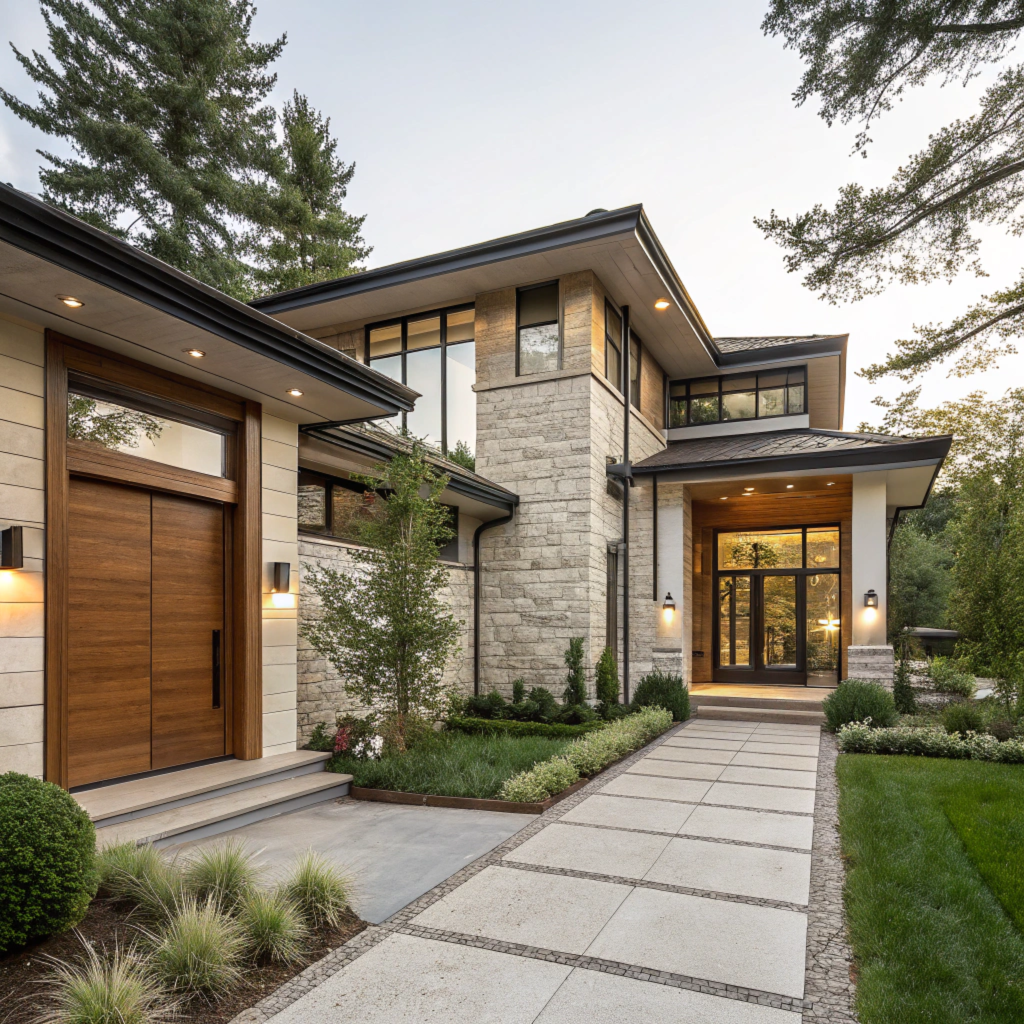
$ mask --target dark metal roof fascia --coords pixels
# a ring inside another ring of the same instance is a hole
[[[408,388],[385,379],[373,380],[362,365],[287,327],[144,253],[117,238],[6,185],[0,184],[0,240],[53,264],[299,372],[312,377],[384,410],[383,414],[413,410],[414,401]]]
[[[718,354],[719,366],[728,367],[747,365],[756,365],[776,361],[786,361],[804,356],[842,355],[847,335],[838,335],[813,342],[798,342],[788,345],[769,346],[728,353],[722,352]]]
[[[685,472],[724,477],[737,470],[763,469],[775,472],[793,472],[811,469],[877,465],[903,461],[910,457],[916,462],[927,463],[934,459],[940,466],[950,446],[953,437],[946,435],[871,448],[847,449],[835,449],[797,455],[765,456],[739,459],[667,464],[645,467],[641,463],[632,467],[635,476]]]
[[[479,481],[449,472],[444,466],[436,466],[449,477],[449,488],[459,494],[492,506],[504,509],[510,512],[519,505],[519,496],[496,486],[490,487]],[[299,428],[302,433],[310,437],[338,447],[349,449],[382,461],[387,461],[396,454],[396,450],[371,438],[355,437],[348,435],[341,437],[326,430],[311,426]]]
[[[672,298],[683,313],[695,334],[716,364],[720,365],[721,354],[714,345],[713,340],[697,309],[654,231],[641,206],[635,231],[636,237],[647,254],[665,286],[672,294]]]
[[[582,243],[594,242],[610,236],[633,233],[642,217],[642,207],[638,205],[557,224],[371,270],[330,281],[322,282],[255,300],[250,304],[256,309],[273,314],[469,269]]]

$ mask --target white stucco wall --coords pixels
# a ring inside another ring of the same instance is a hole
[[[291,592],[297,605],[299,569],[298,561],[297,514],[298,426],[264,413],[262,420],[262,452],[263,664],[263,756],[295,750],[297,734],[296,692],[297,686],[297,607],[281,608],[274,607],[271,592],[271,568],[273,562],[289,562],[291,569]]]
[[[0,317],[0,529],[16,524],[24,527],[24,569],[0,571],[0,772],[15,771],[38,777],[43,775],[44,685],[44,553],[45,492],[44,455],[45,342],[42,331]]]
[[[886,483],[887,474],[883,471],[853,474],[852,481],[852,642],[852,646],[868,646],[885,645],[887,616]],[[864,594],[871,588],[878,594],[879,606],[877,610],[864,608]]]

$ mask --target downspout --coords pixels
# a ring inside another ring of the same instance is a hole
[[[473,618],[474,654],[474,695],[480,695],[480,605],[481,597],[480,576],[481,572],[480,543],[481,536],[485,531],[510,522],[513,518],[514,513],[510,511],[507,515],[482,524],[475,530],[473,540],[474,570]]]
[[[630,589],[629,564],[629,504],[631,480],[630,451],[631,391],[630,356],[630,310],[628,304],[621,307],[622,337],[622,394],[624,399],[623,448],[622,462],[626,473],[623,479],[623,505],[622,524],[623,546],[623,634],[622,675],[624,704],[630,702],[630,664],[629,655],[630,633],[629,597]]]

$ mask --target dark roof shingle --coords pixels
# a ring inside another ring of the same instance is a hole
[[[845,335],[811,335],[801,336],[755,336],[733,337],[713,337],[713,344],[723,353],[734,353],[784,347],[797,344],[802,344],[842,339]]]

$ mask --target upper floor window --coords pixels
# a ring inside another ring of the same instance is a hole
[[[526,288],[517,289],[517,374],[522,375],[559,370],[560,365],[559,285],[557,281]]]
[[[622,323],[620,313],[607,301],[605,307],[605,378],[621,392],[622,388],[621,349]],[[640,406],[640,385],[641,367],[640,340],[630,331],[630,401],[635,408]]]
[[[367,327],[367,360],[371,366],[421,393],[413,411],[403,415],[403,426],[414,436],[424,438],[447,454],[461,444],[472,455],[476,444],[475,348],[475,310],[471,307],[459,307],[414,315]]]
[[[798,367],[772,371],[695,379],[671,383],[669,395],[669,427],[677,427],[789,415],[803,414],[806,410],[806,367]]]

